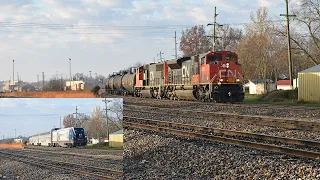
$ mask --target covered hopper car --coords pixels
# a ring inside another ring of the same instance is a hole
[[[218,51],[216,52],[210,52],[189,57],[184,57],[157,63],[146,64],[137,68],[133,68],[129,71],[123,71],[109,76],[106,83],[106,92],[111,94],[126,95],[131,95],[137,97],[142,97],[162,99],[165,98],[175,100],[189,100],[213,102],[242,102],[244,98],[242,68],[238,61],[238,57],[236,53],[229,51]]]

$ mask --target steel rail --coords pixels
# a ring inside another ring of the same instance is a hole
[[[123,118],[127,120],[129,119],[141,121],[148,123],[152,123],[154,124],[180,128],[193,130],[198,131],[204,131],[206,132],[220,134],[234,136],[245,137],[259,139],[268,141],[272,141],[286,143],[292,145],[308,146],[320,148],[320,141],[315,141],[300,139],[290,138],[277,136],[273,136],[264,134],[252,133],[238,131],[223,129],[216,128],[212,128],[187,124],[177,123],[165,121],[156,120],[143,118],[136,117],[132,117],[124,116]]]
[[[270,151],[278,153],[283,153],[296,156],[311,158],[316,159],[320,159],[320,153],[302,150],[295,149],[284,147],[253,142],[235,139],[216,136],[186,131],[179,130],[160,127],[155,126],[136,123],[127,122],[123,122],[123,125],[126,126],[155,131],[168,133],[170,134],[177,135],[189,138],[191,137],[196,138],[218,142],[226,143],[234,145],[242,146],[261,150]]]
[[[265,103],[267,104],[250,104],[237,102],[235,103],[212,103],[195,101],[179,100],[177,101],[187,102],[191,104],[209,105],[226,106],[242,107],[246,107],[261,108],[274,109],[279,108],[283,109],[302,110],[313,110],[320,111],[320,107],[299,106],[283,105],[271,104]],[[168,101],[172,101],[173,100],[165,99],[149,99],[151,100],[155,100],[164,102]],[[130,97],[126,96],[126,98],[133,99],[138,99],[135,97]],[[111,96],[111,95],[108,96],[113,97],[118,97],[120,96],[115,95]],[[143,99],[147,99],[149,98],[145,98]],[[124,96],[122,96],[119,97],[123,97]]]
[[[69,171],[70,172],[82,175],[93,177],[101,179],[108,179],[112,180],[116,179],[111,177],[83,171],[81,171],[76,169],[70,168],[70,165],[76,166],[80,166],[82,168],[88,168],[91,170],[97,170],[101,172],[102,170],[104,174],[105,172],[114,174],[118,175],[123,176],[123,172],[121,172],[113,170],[105,169],[97,167],[89,166],[78,164],[52,160],[46,159],[47,158],[32,157],[25,155],[18,154],[18,155],[13,153],[0,151],[0,153],[8,155],[15,158],[15,160],[22,161],[25,163],[29,163],[37,165],[47,166],[56,168]],[[56,165],[52,164],[52,162],[61,165],[64,167]],[[49,162],[50,163],[45,163],[45,162]]]
[[[70,153],[66,153],[54,152],[46,150],[43,151],[43,150],[34,149],[30,148],[26,148],[26,145],[25,148],[23,150],[19,150],[15,149],[17,150],[15,151],[26,152],[33,154],[39,153],[44,154],[60,155],[67,156],[71,156],[79,158],[81,158],[85,159],[89,161],[97,161],[102,162],[107,161],[108,163],[115,164],[123,164],[117,161],[121,161],[123,159],[111,159],[103,158],[103,159],[95,157],[96,156],[90,155],[78,154]],[[112,156],[119,156],[117,155],[109,155]],[[94,159],[89,159],[89,158],[93,158]],[[104,161],[101,161],[102,160]]]
[[[167,108],[148,106],[125,105],[123,106],[126,107],[139,107],[146,108],[163,110],[174,111],[175,114],[192,113],[194,118],[196,116],[200,116],[203,118],[217,118],[217,120],[225,120],[235,122],[250,123],[248,124],[266,125],[276,127],[280,127],[292,129],[311,130],[316,131],[320,131],[320,124],[319,122],[307,121],[288,119],[278,118],[265,116],[249,115],[244,115],[227,113],[215,112],[211,112],[195,110],[185,110],[177,108]],[[133,110],[129,109],[129,111],[138,112],[150,113],[150,111],[142,110]],[[159,114],[164,112],[151,112],[154,113]],[[187,116],[190,117],[190,115]]]

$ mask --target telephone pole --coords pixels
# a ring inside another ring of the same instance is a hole
[[[290,85],[292,89],[293,87],[293,64],[291,56],[291,49],[290,34],[290,30],[289,23],[290,25],[289,18],[290,17],[294,17],[297,15],[289,15],[288,0],[285,0],[286,4],[286,14],[280,14],[280,16],[286,16],[287,26],[287,33],[288,49],[288,61],[289,69]]]
[[[92,76],[91,75],[91,71],[89,71],[90,75],[91,78]]]
[[[177,59],[178,58],[177,53],[177,41],[176,30],[175,32],[175,38],[174,36],[175,40],[175,58]]]
[[[76,116],[76,121],[78,118],[78,113],[79,115],[78,110],[76,105],[76,112],[72,114],[75,114]]]
[[[71,89],[71,84],[72,80],[71,71],[71,58],[69,58],[69,64],[70,78],[70,91]]]
[[[13,89],[14,91],[14,84],[15,86],[14,79],[14,59],[13,62],[13,82],[12,80],[13,84],[12,88],[13,87],[12,91]]]
[[[111,100],[107,100],[106,96],[104,100],[102,100],[105,104],[105,109],[102,110],[105,110],[106,114],[107,128],[107,133],[108,145],[109,143],[109,125],[108,114],[108,110],[111,110],[107,108],[109,107],[107,106],[109,102],[113,102]]]
[[[159,56],[160,56],[160,62],[162,62],[162,55],[165,54],[160,51],[160,53],[156,55]]]
[[[61,120],[61,115],[60,118],[60,130],[62,128],[61,123],[62,125]]]
[[[214,21],[213,25],[212,23],[210,23],[206,26],[211,26],[211,25],[215,26],[213,28],[213,36],[206,36],[208,37],[212,37],[212,44],[213,48],[212,50],[214,53],[215,49],[215,43],[217,38],[221,38],[222,37],[217,37],[216,34],[216,26],[217,24],[219,28],[220,27],[224,25],[221,25],[216,22],[216,18],[218,15],[216,12],[216,8],[215,6],[214,17]]]

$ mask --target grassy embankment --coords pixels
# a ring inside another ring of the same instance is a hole
[[[105,143],[100,143],[98,144],[93,145],[91,144],[85,146],[86,149],[96,149],[111,150],[123,150],[123,148],[108,147]]]
[[[315,107],[319,107],[320,109],[320,104],[315,103],[299,102],[298,101],[298,94],[297,90],[280,90],[276,91],[273,91],[263,95],[252,95],[246,94],[245,97],[244,103],[249,104],[271,104],[278,105],[297,106]]]

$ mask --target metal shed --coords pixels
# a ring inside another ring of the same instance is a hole
[[[123,146],[123,130],[119,130],[119,131],[113,133],[109,135],[110,140],[109,143],[109,147],[118,147],[122,148]]]
[[[300,101],[315,102],[320,103],[320,65],[316,65],[318,66],[315,66],[305,70],[298,73],[298,100]]]

